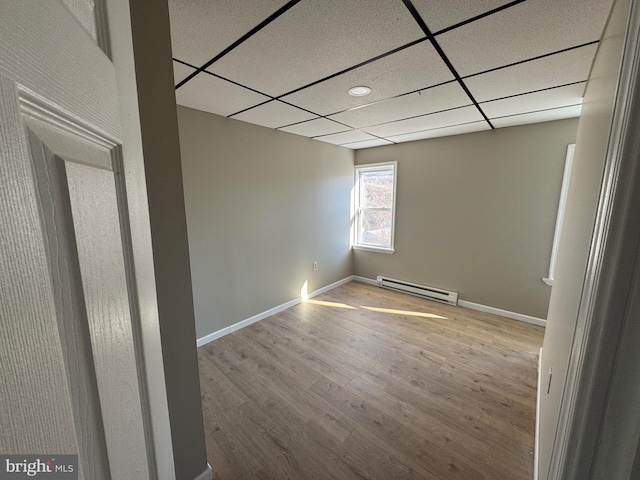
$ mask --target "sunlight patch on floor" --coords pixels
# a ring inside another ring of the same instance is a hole
[[[361,308],[372,311],[383,313],[387,313],[401,315],[422,317],[426,318],[445,319],[449,319],[446,317],[434,314],[421,312],[402,310],[374,307],[361,306]]]
[[[326,301],[314,300],[307,300],[306,303],[323,306],[339,308],[348,309],[356,309],[358,308],[342,303],[330,302]]]

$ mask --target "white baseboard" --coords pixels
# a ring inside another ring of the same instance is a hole
[[[196,342],[197,347],[200,347],[230,333],[230,327],[227,327],[211,333],[202,337],[198,338]]]
[[[378,284],[376,280],[367,278],[368,277],[355,276],[354,274],[353,279],[354,280],[363,283],[372,285],[377,286]]]
[[[463,300],[458,300],[458,305],[462,307],[494,314],[519,321],[544,327],[546,327],[546,320],[531,316],[508,311]],[[353,275],[353,280],[364,283],[377,286],[378,285],[377,281],[366,277],[357,276]]]
[[[543,349],[540,348],[538,363],[537,393],[536,404],[536,421],[535,426],[534,449],[534,469],[533,480],[539,480],[539,445],[540,440],[539,436],[540,424],[540,411],[542,379],[542,374],[541,370],[542,362],[542,355]]]
[[[207,467],[201,474],[197,476],[194,480],[213,480],[212,468],[211,468],[210,464],[207,463]]]
[[[311,298],[327,292],[353,280],[355,276],[351,275],[331,284],[316,290],[308,294],[308,297]]]
[[[200,347],[214,340],[252,324],[263,319],[281,312],[302,302],[302,298],[298,297],[289,301],[229,326],[209,334],[197,339],[197,347]],[[353,280],[354,276],[350,276],[316,290],[308,294],[309,299],[326,292],[338,287]]]
[[[493,314],[539,326],[546,327],[546,320],[535,317],[513,312],[508,311],[463,300],[459,300],[458,305],[462,307]]]

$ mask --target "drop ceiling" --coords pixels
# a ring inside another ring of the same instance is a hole
[[[580,116],[583,89],[613,0],[327,0],[169,0],[177,104],[354,149]],[[361,85],[371,87],[371,94],[361,97],[349,96],[349,88]]]

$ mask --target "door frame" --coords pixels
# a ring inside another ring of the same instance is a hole
[[[588,261],[558,423],[554,449],[551,459],[549,479],[630,478],[640,438],[640,413],[637,408],[640,403],[640,328],[636,325],[640,316],[640,190],[640,138],[637,134],[640,124],[640,2],[632,0],[615,103],[613,118]]]
[[[102,0],[107,2],[108,24],[112,57],[116,70],[122,126],[123,151],[128,210],[131,223],[137,227],[131,235],[136,285],[139,301],[139,336],[141,340],[142,362],[140,373],[146,384],[150,428],[148,442],[153,451],[156,475],[159,480],[189,479],[208,480],[212,478],[212,469],[207,462],[198,368],[195,327],[178,132],[168,7],[167,0],[148,2],[133,0]],[[139,160],[127,165],[126,158]]]

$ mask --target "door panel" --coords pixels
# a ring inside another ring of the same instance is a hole
[[[123,170],[116,74],[113,64],[96,39],[105,33],[90,22],[102,13],[93,13],[93,2],[20,0],[0,3],[0,251],[0,360],[3,371],[0,386],[0,452],[8,454],[79,454],[80,478],[93,480],[157,478],[144,371],[141,332],[136,292]]]
[[[77,250],[68,191],[63,162],[29,129],[28,133],[34,169],[36,176],[44,237],[48,258],[55,304],[57,325],[66,369],[78,448],[80,470],[84,478],[106,479],[110,478],[103,425],[86,307],[83,296]]]
[[[108,421],[104,424],[109,455],[118,460],[113,462],[111,468],[115,478],[125,478],[133,472],[143,473],[147,469],[145,452],[140,447],[145,445],[137,369],[132,337],[131,315],[121,236],[114,172],[98,166],[60,160],[64,166],[69,193],[76,244],[95,366],[102,413]]]
[[[33,170],[17,99],[17,89],[13,82],[0,75],[0,182],[0,299],[0,363],[2,367],[2,381],[0,387],[0,451],[9,454],[37,452],[76,453],[77,445],[73,424],[73,417],[60,338],[58,334],[56,310],[47,257],[43,241],[39,202],[35,184],[32,177]]]
[[[72,14],[57,0],[45,1],[22,0],[0,2],[0,71],[18,83],[21,91],[30,92],[48,104],[56,106],[78,120],[111,138],[120,138],[120,126],[116,77],[113,64],[94,39],[90,37]]]
[[[63,3],[76,18],[77,20],[85,29],[89,33],[93,39],[97,39],[96,18],[96,3],[92,0],[62,0]],[[100,3],[100,0],[96,1]]]

